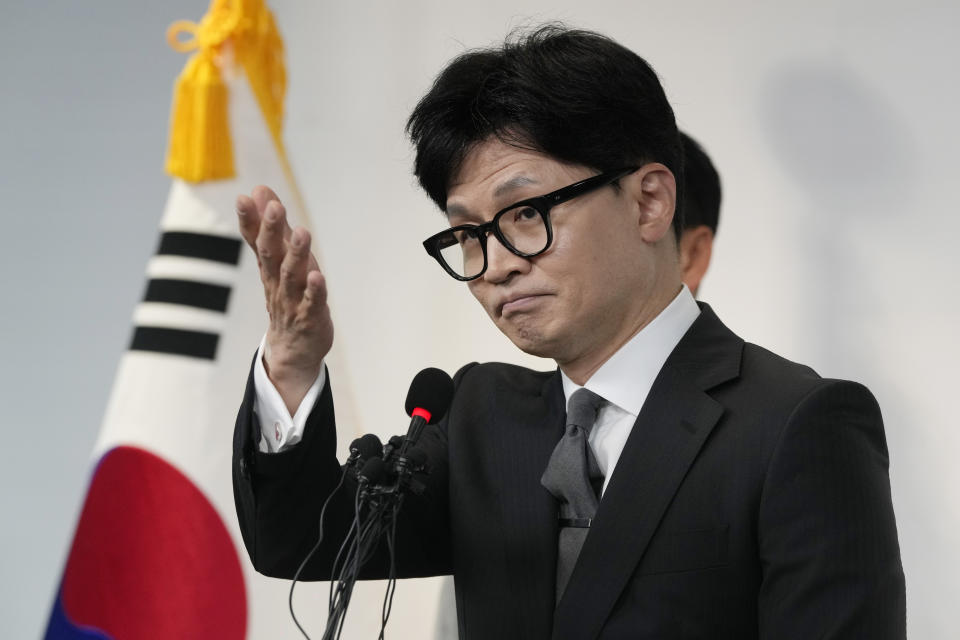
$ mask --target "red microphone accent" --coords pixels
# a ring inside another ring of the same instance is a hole
[[[432,414],[427,410],[421,407],[417,407],[413,409],[410,415],[413,417],[418,416],[424,419],[425,422],[429,423]]]

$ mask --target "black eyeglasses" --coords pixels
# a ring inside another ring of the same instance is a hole
[[[482,275],[487,268],[486,238],[492,232],[502,245],[516,255],[526,258],[534,257],[546,251],[550,247],[553,236],[550,214],[550,208],[605,186],[634,171],[636,166],[602,173],[544,195],[523,200],[507,207],[498,212],[491,221],[478,225],[470,224],[458,225],[434,235],[423,242],[424,249],[441,264],[444,270],[457,280],[470,281]]]

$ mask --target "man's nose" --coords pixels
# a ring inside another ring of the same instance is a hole
[[[486,281],[497,284],[506,281],[515,273],[524,273],[530,269],[530,260],[517,255],[505,247],[495,235],[491,233],[486,239],[487,259],[487,267],[483,277]]]

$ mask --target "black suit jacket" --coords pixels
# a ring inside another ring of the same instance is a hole
[[[702,304],[702,313],[666,362],[652,388],[616,466],[564,596],[554,603],[558,505],[539,480],[564,426],[564,400],[559,372],[540,373],[504,364],[469,365],[457,373],[455,398],[446,418],[421,437],[431,465],[428,490],[422,498],[406,501],[398,536],[398,567],[402,577],[454,573],[461,639],[711,638],[719,639],[905,638],[905,590],[889,487],[887,449],[878,405],[867,389],[855,383],[827,379],[736,337]],[[289,579],[315,541],[320,506],[340,476],[329,382],[314,408],[301,443],[281,454],[260,454],[251,380],[239,414],[234,443],[234,481],[237,506],[246,546],[258,571]],[[324,579],[352,516],[352,487],[339,493],[328,510],[323,549],[306,569],[307,578]],[[369,564],[365,577],[385,576],[387,561],[382,553]]]

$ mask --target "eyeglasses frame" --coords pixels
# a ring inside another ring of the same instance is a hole
[[[450,276],[460,281],[470,281],[481,277],[488,268],[487,247],[487,239],[491,231],[504,248],[512,253],[523,258],[531,258],[546,252],[552,244],[553,232],[550,217],[551,208],[558,205],[606,186],[627,175],[636,171],[639,167],[629,167],[598,174],[546,194],[525,199],[514,203],[498,211],[490,221],[478,225],[472,224],[464,224],[446,229],[426,239],[423,243],[425,251],[438,262]],[[540,250],[533,253],[525,253],[518,250],[508,241],[499,228],[499,220],[507,212],[522,206],[530,206],[538,212],[542,219],[547,232],[546,245]],[[483,265],[479,273],[473,276],[461,276],[454,271],[441,256],[439,245],[440,238],[458,230],[473,229],[481,239],[480,244],[483,257]]]

